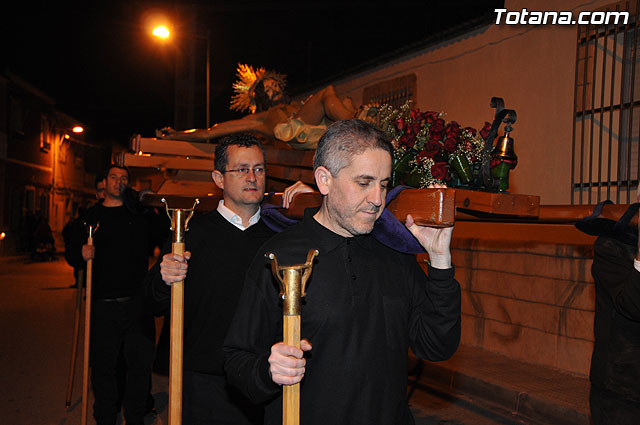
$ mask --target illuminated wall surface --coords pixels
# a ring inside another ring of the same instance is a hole
[[[494,110],[488,105],[492,95],[504,98],[506,107],[517,110],[518,118],[512,134],[520,164],[510,176],[510,192],[541,196],[541,204],[570,204],[572,189],[571,163],[574,125],[580,121],[575,118],[576,70],[578,25],[489,25],[450,40],[439,42],[423,50],[357,75],[333,82],[340,96],[351,96],[356,104],[362,103],[363,88],[412,73],[417,75],[417,106],[421,109],[447,112],[447,119],[478,128],[493,118]],[[531,362],[555,367],[588,375],[593,339],[593,316],[595,291],[590,271],[593,239],[582,234],[569,225],[530,225],[459,222],[454,233],[453,255],[457,276],[462,286],[462,343],[477,346]],[[504,8],[511,11],[538,10],[572,11],[575,15],[584,10],[594,11],[613,2],[609,1],[594,2],[578,9],[579,1],[507,1]],[[599,45],[599,65],[606,49],[609,67],[612,62],[613,37],[606,46]],[[618,72],[614,77],[616,88],[621,86],[621,61],[616,60]],[[586,82],[602,80],[602,69],[596,68],[595,77],[588,77]],[[602,87],[596,87],[596,97],[600,96]],[[617,59],[622,55],[619,41]],[[593,107],[599,107],[598,100],[594,98]],[[585,70],[579,60],[579,71]],[[582,170],[587,173],[588,161]]]
[[[352,97],[355,104],[361,104],[364,87],[412,73],[417,75],[417,106],[424,110],[442,111],[447,113],[447,120],[456,120],[462,124],[478,128],[486,121],[493,121],[494,110],[488,106],[492,96],[504,97],[506,107],[517,111],[518,119],[512,135],[519,160],[518,168],[511,175],[511,192],[540,195],[542,204],[571,204],[571,169],[574,98],[576,79],[577,25],[504,25],[504,18],[501,25],[492,24],[450,40],[442,41],[421,51],[363,73],[334,82],[339,95]],[[542,1],[507,1],[504,7],[509,11],[534,10],[572,11],[576,18],[582,10],[594,11],[604,6],[611,5],[611,1],[595,1],[586,7],[576,8],[580,2],[567,0],[550,3]],[[612,45],[608,45],[608,60],[610,65]],[[604,46],[599,46],[599,67]],[[622,48],[618,46],[617,57],[621,57]],[[597,71],[596,80],[600,80],[601,71]],[[621,87],[619,74],[616,87]],[[617,73],[622,68],[618,62]],[[601,94],[597,87],[596,96]]]

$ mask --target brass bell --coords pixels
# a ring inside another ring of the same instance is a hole
[[[498,159],[509,162],[513,163],[517,163],[517,156],[514,150],[514,139],[509,136],[509,132],[506,132],[504,136],[497,138],[496,146],[494,148],[492,155],[494,159]]]

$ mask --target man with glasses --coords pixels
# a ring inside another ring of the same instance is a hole
[[[151,297],[159,307],[157,314],[167,313],[170,307],[170,284],[185,279],[184,322],[183,425],[216,423],[253,424],[262,423],[262,409],[251,403],[236,390],[228,386],[224,373],[223,341],[232,318],[243,286],[245,272],[259,247],[274,234],[260,218],[260,206],[265,190],[266,159],[262,147],[255,137],[247,134],[236,134],[223,139],[216,148],[212,179],[223,192],[223,197],[216,210],[196,216],[189,223],[184,256],[167,253],[162,257],[162,261],[154,266],[147,276],[147,287]],[[293,192],[310,191],[308,186],[297,183]],[[170,251],[167,244],[164,252]],[[287,190],[291,198],[293,191]]]

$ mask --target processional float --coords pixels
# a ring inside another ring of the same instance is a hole
[[[487,140],[480,176],[476,180],[480,186],[489,190],[475,190],[472,184],[469,188],[405,189],[387,205],[387,209],[402,223],[410,213],[418,225],[444,227],[453,226],[456,220],[543,223],[573,223],[592,214],[595,205],[568,206],[540,206],[538,196],[507,193],[509,171],[517,160],[513,148],[513,139],[508,135],[516,118],[515,110],[505,109],[501,98],[492,98],[492,107],[496,108],[496,115]],[[187,207],[194,197],[200,198],[202,210],[213,210],[223,195],[214,186],[210,178],[215,145],[199,142],[146,138],[137,135],[131,138],[131,152],[118,154],[115,162],[138,170],[149,177],[154,193],[145,193],[141,202],[151,206],[162,207],[161,199],[173,205]],[[314,151],[293,150],[276,142],[264,146],[268,167],[268,186],[281,189],[298,180],[314,185],[312,165]],[[304,296],[304,285],[311,271],[314,254],[312,249],[305,264],[285,267],[278,265],[276,257],[271,254],[273,273],[280,282],[285,303],[284,330],[285,339],[291,338],[291,345],[299,344],[299,317],[290,306],[297,305],[298,295]],[[289,209],[278,209],[287,218],[301,219],[306,208],[320,205],[322,197],[319,193],[302,193],[295,196]],[[299,389],[284,386],[283,405],[283,419],[287,425],[297,424],[299,420]],[[606,205],[601,217],[618,218],[627,210],[625,205]],[[282,193],[271,193],[264,201],[276,207],[282,203]],[[498,169],[489,171],[489,156],[506,164]],[[497,139],[495,147],[493,143],[501,124],[506,124],[504,136]],[[170,425],[179,425],[181,418],[170,416]],[[171,345],[178,344],[182,350],[181,342],[172,339]],[[179,398],[182,394],[173,394],[169,398]]]

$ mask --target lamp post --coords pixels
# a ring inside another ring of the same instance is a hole
[[[180,33],[179,36],[206,41],[206,128],[210,128],[210,70],[211,66],[210,51],[210,30],[207,30],[205,37],[196,34]],[[153,36],[163,39],[168,39],[171,35],[170,30],[164,25],[160,25],[153,28],[152,33]]]

